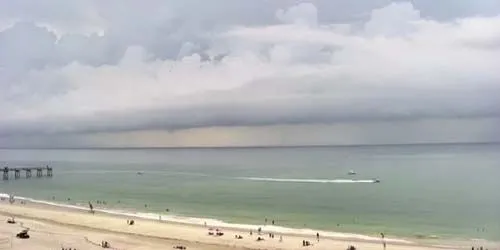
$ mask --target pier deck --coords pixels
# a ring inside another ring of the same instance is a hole
[[[19,179],[21,176],[21,172],[25,171],[25,177],[27,178],[31,178],[32,176],[32,172],[36,172],[36,177],[44,177],[42,176],[52,177],[53,175],[53,171],[52,167],[47,166],[45,167],[5,167],[2,169],[3,175],[3,180],[9,180],[10,176],[10,173],[13,172],[14,174],[14,179]]]

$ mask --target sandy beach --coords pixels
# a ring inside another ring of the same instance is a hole
[[[13,204],[3,201],[0,205],[0,218],[2,225],[0,232],[0,249],[59,249],[63,247],[77,249],[100,249],[99,244],[103,241],[108,241],[113,249],[163,249],[181,245],[191,249],[302,249],[306,248],[319,250],[328,249],[346,249],[349,245],[353,245],[360,249],[369,250],[384,249],[381,241],[376,242],[352,239],[337,239],[333,237],[321,237],[318,242],[315,235],[305,235],[275,234],[274,239],[268,236],[269,231],[263,229],[262,234],[263,241],[257,241],[258,234],[231,228],[220,228],[224,235],[220,236],[212,236],[208,234],[210,225],[191,225],[111,215],[100,212],[92,214],[87,211],[81,211],[33,203],[19,204]],[[470,247],[430,246],[402,241],[387,243],[387,249],[411,250],[454,249],[470,249]],[[29,228],[30,239],[16,239],[14,235],[24,228]],[[16,218],[16,224],[7,224],[6,220],[12,216]],[[302,246],[303,239],[313,244],[307,247]],[[127,225],[127,219],[134,219],[135,225]],[[234,235],[241,235],[244,239],[236,239]]]

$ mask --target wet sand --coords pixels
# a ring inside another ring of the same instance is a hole
[[[299,235],[275,234],[275,238],[269,238],[268,232],[263,229],[262,237],[264,241],[256,241],[258,235],[255,230],[252,236],[246,231],[228,228],[222,228],[223,236],[208,236],[209,226],[165,222],[98,213],[92,214],[87,211],[81,211],[33,203],[21,204],[10,204],[6,202],[0,202],[0,249],[7,248],[12,244],[12,249],[26,250],[33,249],[61,249],[61,247],[81,249],[103,249],[97,245],[104,241],[108,241],[113,249],[173,249],[173,246],[182,245],[190,249],[295,249],[310,249],[321,250],[332,249],[345,250],[349,245],[353,245],[362,250],[383,250],[382,242],[364,241],[357,239],[341,239],[321,237],[318,243],[315,235]],[[430,246],[414,243],[389,243],[386,249],[411,250],[465,249],[470,249],[470,246],[459,247],[441,246]],[[30,228],[30,239],[15,239],[15,234],[21,231],[25,227]],[[13,215],[16,219],[17,224],[7,224],[6,220]],[[302,240],[307,240],[314,245],[306,247],[302,246]],[[134,219],[135,225],[127,225],[127,219]],[[244,239],[235,239],[235,235],[241,235]],[[279,241],[281,235],[284,241]]]

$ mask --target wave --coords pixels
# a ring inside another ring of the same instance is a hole
[[[351,239],[367,241],[380,241],[380,238],[371,236],[351,233],[342,233],[327,231],[322,231],[306,228],[293,228],[271,225],[260,225],[244,224],[228,223],[220,220],[209,218],[186,217],[174,215],[168,215],[156,213],[137,212],[112,209],[94,208],[95,211],[107,214],[119,216],[128,217],[167,222],[200,226],[204,226],[246,231],[254,230],[255,232],[259,227],[265,232],[272,232],[276,234],[291,235],[301,235],[308,236],[315,235],[318,233],[325,237],[328,237],[340,239]],[[38,204],[58,207],[67,209],[71,209],[83,211],[89,211],[87,204],[72,205],[34,199],[25,197],[15,196],[15,200],[22,200]],[[386,238],[386,242],[390,243],[409,244],[415,244],[411,241],[402,239],[392,239]],[[5,198],[10,198],[9,194],[0,193],[0,197]]]
[[[303,183],[375,183],[378,181],[371,179],[362,180],[348,179],[285,179],[277,178],[255,177],[237,177],[236,179],[251,181],[273,182],[282,182]]]

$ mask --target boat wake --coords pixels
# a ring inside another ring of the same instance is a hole
[[[276,178],[254,177],[239,177],[235,179],[250,181],[273,182],[281,182],[302,183],[375,183],[378,181],[376,180],[372,180],[368,179],[366,180],[344,179],[286,179]]]

